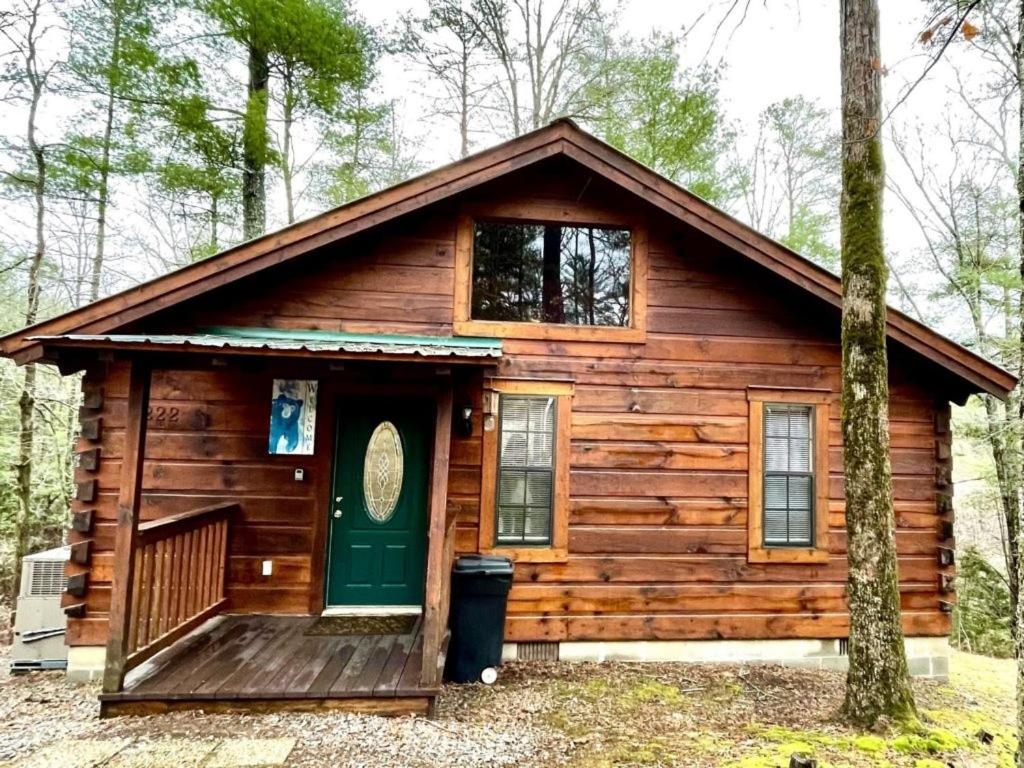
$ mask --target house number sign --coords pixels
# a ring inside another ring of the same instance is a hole
[[[404,458],[400,435],[394,425],[389,421],[384,421],[375,428],[368,442],[364,464],[363,485],[364,497],[368,515],[374,522],[382,524],[390,520],[396,509],[402,486],[404,473]]]

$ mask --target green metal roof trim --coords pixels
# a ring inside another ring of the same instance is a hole
[[[190,346],[209,348],[258,349],[281,351],[337,352],[397,355],[417,355],[425,357],[502,357],[502,339],[478,337],[431,336],[347,333],[315,330],[290,330],[244,327],[211,327],[198,329],[195,334],[75,334],[31,337],[32,341],[44,342],[107,345],[145,345]]]

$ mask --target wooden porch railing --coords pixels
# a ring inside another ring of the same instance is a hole
[[[139,525],[134,552],[134,581],[131,597],[124,669],[129,670],[168,646],[222,610],[226,603],[225,588],[230,519],[240,505],[232,502],[200,508]]]

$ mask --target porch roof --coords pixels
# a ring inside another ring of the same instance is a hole
[[[481,359],[485,361],[502,356],[502,340],[497,338],[346,333],[308,329],[300,330],[218,326],[198,329],[192,334],[72,334],[31,337],[44,346],[98,349],[193,351],[197,349],[215,349],[240,352],[267,352],[359,355],[459,359]]]

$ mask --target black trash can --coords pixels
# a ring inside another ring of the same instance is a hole
[[[509,558],[492,556],[468,555],[457,559],[452,572],[450,618],[451,635],[445,667],[446,680],[461,683],[481,681],[484,671],[500,666],[508,593],[512,583],[513,567]],[[484,682],[493,682],[494,676],[488,675]]]

